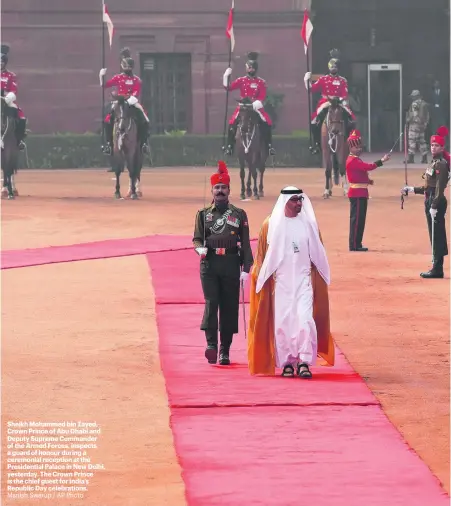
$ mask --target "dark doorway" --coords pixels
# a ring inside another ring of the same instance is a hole
[[[151,133],[158,134],[179,130],[190,131],[192,118],[191,58],[191,54],[160,53],[156,54],[141,54],[141,77],[143,82],[142,95],[142,102],[149,115],[151,126]]]

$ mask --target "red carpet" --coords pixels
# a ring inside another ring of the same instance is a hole
[[[117,257],[149,253],[155,251],[167,251],[191,248],[191,238],[187,236],[154,235],[137,238],[109,240],[89,243],[84,243],[65,246],[53,246],[41,248],[17,250],[7,250],[1,252],[1,269],[9,269],[55,263]]]
[[[188,250],[182,250],[175,252],[170,255],[159,255],[152,261],[158,263],[158,267],[152,271],[153,283],[155,290],[156,302],[159,304],[203,304],[204,301],[201,289],[199,273],[199,265],[200,261],[199,257],[192,248]],[[246,290],[245,295],[245,303],[249,302],[248,297],[248,293]],[[255,253],[256,241],[252,241],[252,247]],[[171,278],[170,283],[167,276],[170,271]]]
[[[171,421],[177,454],[183,469],[188,504],[192,506],[239,505],[247,504],[267,506],[309,504],[320,506],[449,506],[449,499],[427,467],[402,440],[399,433],[389,422],[371,392],[338,351],[337,367],[331,368],[313,368],[314,379],[310,381],[277,377],[250,377],[246,364],[246,343],[242,332],[234,337],[231,367],[209,366],[203,357],[204,337],[199,328],[202,313],[198,258],[189,252],[170,252],[148,254],[156,296],[161,360],[172,414]]]

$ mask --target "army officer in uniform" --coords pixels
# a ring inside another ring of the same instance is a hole
[[[432,267],[429,271],[421,273],[420,276],[427,279],[434,278],[443,278],[444,274],[443,267],[444,257],[448,255],[448,249],[446,231],[445,218],[447,207],[447,200],[444,193],[449,181],[450,168],[447,158],[444,154],[445,139],[443,133],[449,131],[444,127],[440,127],[437,134],[431,136],[430,141],[430,147],[433,159],[423,175],[425,182],[423,186],[416,187],[406,186],[401,190],[404,195],[410,192],[417,194],[421,194],[425,196],[425,211],[427,222],[430,241],[432,246],[433,256],[433,263]]]
[[[250,246],[248,218],[245,211],[229,203],[230,185],[230,177],[225,163],[221,160],[218,164],[218,172],[211,176],[211,182],[213,201],[209,207],[199,210],[196,217],[193,241],[195,250],[200,257],[200,275],[205,301],[204,313],[200,329],[205,331],[207,344],[205,356],[210,364],[215,364],[218,359],[218,328],[220,333],[219,365],[230,365],[229,352],[233,337],[238,331],[240,283],[246,283],[253,261],[253,254]]]

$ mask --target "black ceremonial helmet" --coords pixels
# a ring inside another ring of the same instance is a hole
[[[2,69],[5,68],[8,62],[8,55],[10,48],[8,44],[1,44],[1,65]]]
[[[338,74],[338,70],[340,62],[340,51],[337,49],[332,49],[329,53],[331,58],[328,63],[328,66],[330,74],[334,75]]]
[[[120,61],[121,69],[124,73],[128,74],[132,74],[133,72],[134,65],[134,61],[131,55],[130,48],[126,47],[121,50],[120,55]]]
[[[249,58],[246,62],[246,68],[247,74],[251,77],[255,77],[257,73],[258,69],[258,53],[256,52],[249,52],[247,56]]]

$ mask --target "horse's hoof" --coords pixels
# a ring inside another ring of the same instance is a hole
[[[138,197],[142,197],[143,195],[141,191],[137,191],[137,195]]]
[[[129,190],[126,196],[128,198],[130,198],[132,194],[130,190]]]
[[[8,195],[8,190],[5,188],[3,188],[1,192],[1,196],[3,197],[7,197]]]
[[[253,197],[255,201],[256,200],[259,200],[260,198],[258,194],[259,193],[255,193]]]
[[[262,189],[260,192],[259,190],[259,197],[264,197],[264,193]]]
[[[119,192],[115,192],[114,197],[117,199],[121,199],[121,194]]]
[[[325,190],[323,194],[323,198],[325,199],[329,199],[332,194],[333,193],[329,190]]]
[[[252,191],[251,190],[247,190],[246,193],[246,194],[249,199],[252,195]]]
[[[14,196],[19,196],[18,190],[16,189],[14,189],[13,192]]]
[[[15,199],[15,196],[13,195],[8,195],[8,199],[11,200]]]
[[[240,199],[243,200],[247,199],[246,198],[245,194],[243,193],[240,194]]]
[[[133,200],[137,200],[138,198],[138,197],[136,193],[132,193],[134,194],[131,194],[130,198]]]

